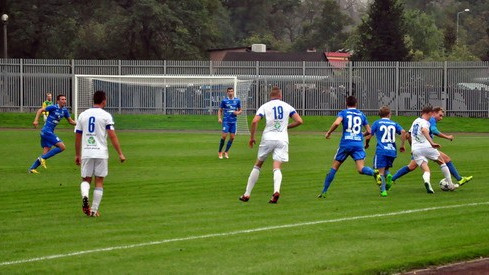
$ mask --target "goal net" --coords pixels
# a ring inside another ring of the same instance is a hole
[[[238,133],[249,133],[247,118],[247,103],[252,80],[240,80],[233,76],[193,76],[189,75],[167,76],[141,75],[75,75],[73,111],[75,117],[83,111],[91,107],[94,91],[101,90],[107,93],[108,100],[105,109],[111,113],[128,114],[154,114],[177,115],[217,115],[221,100],[226,97],[226,89],[230,87],[234,88],[236,97],[241,100],[242,114],[238,116],[237,125]]]

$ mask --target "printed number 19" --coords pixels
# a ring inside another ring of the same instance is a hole
[[[283,107],[281,106],[275,106],[277,107],[273,107],[274,113],[274,118],[277,119],[283,119]]]

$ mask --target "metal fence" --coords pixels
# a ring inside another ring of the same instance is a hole
[[[61,93],[67,95],[69,105],[73,104],[74,74],[107,75],[234,75],[241,79],[254,81],[248,92],[248,109],[251,114],[262,104],[267,101],[270,87],[276,85],[284,90],[284,100],[290,103],[303,115],[333,115],[345,107],[345,96],[354,94],[359,100],[359,108],[368,114],[376,114],[379,107],[386,105],[390,107],[396,115],[415,115],[427,104],[443,106],[449,116],[489,117],[489,62],[348,62],[344,68],[337,68],[325,62],[249,62],[213,61],[121,60],[75,60],[1,59],[0,64],[0,110],[4,112],[31,112],[39,108],[46,92],[51,91],[56,95]],[[193,113],[193,106],[163,106],[165,111],[173,110],[177,113]],[[133,111],[125,109],[125,113],[142,113],[135,105]]]

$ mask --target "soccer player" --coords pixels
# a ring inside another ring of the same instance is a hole
[[[36,115],[33,124],[36,129],[39,123],[38,121],[41,113],[46,112],[49,114],[45,123],[40,133],[41,139],[41,146],[43,149],[43,154],[35,160],[35,161],[29,169],[30,173],[36,174],[40,173],[36,169],[41,165],[47,169],[46,160],[65,150],[65,145],[61,139],[54,133],[54,130],[62,118],[66,118],[71,125],[76,125],[76,122],[70,117],[70,113],[65,106],[67,101],[65,95],[58,95],[56,99],[57,104],[48,106],[44,108],[40,108],[36,113]],[[51,149],[54,145],[56,148]]]
[[[454,190],[460,186],[452,183],[450,172],[440,153],[437,149],[441,147],[438,143],[434,143],[430,135],[430,125],[429,120],[433,114],[433,109],[430,105],[423,108],[421,116],[414,121],[409,131],[411,134],[411,148],[413,160],[410,162],[413,162],[423,170],[423,180],[427,193],[431,194],[435,192],[432,188],[430,180],[430,170],[428,164],[428,159],[432,160],[438,163],[445,178],[449,185],[450,190]]]
[[[258,151],[258,156],[254,166],[249,176],[245,192],[239,199],[244,202],[248,201],[253,188],[259,177],[261,167],[269,155],[272,154],[273,162],[273,172],[274,192],[269,202],[275,204],[278,200],[280,196],[280,190],[282,179],[281,167],[282,163],[287,162],[289,158],[288,153],[288,146],[289,142],[287,129],[293,128],[302,124],[303,120],[293,107],[287,103],[282,101],[282,92],[280,88],[276,86],[272,88],[270,95],[270,101],[262,105],[257,111],[251,125],[249,145],[251,149],[255,143],[255,135],[258,123],[263,117],[266,119],[266,125],[264,129]],[[293,119],[293,122],[289,124],[289,117]]]
[[[397,123],[391,120],[391,110],[386,106],[380,108],[379,115],[381,118],[373,123],[371,129],[371,134],[366,137],[366,142],[365,149],[369,148],[369,143],[372,136],[375,135],[377,141],[376,152],[374,158],[373,168],[379,170],[380,183],[377,178],[377,182],[380,186],[381,197],[387,196],[387,192],[390,188],[390,184],[386,186],[386,175],[390,174],[389,168],[393,166],[393,162],[397,156],[397,152],[395,138],[396,134],[401,135],[401,144],[399,148],[401,152],[405,152],[405,130]]]
[[[357,171],[361,174],[377,177],[379,172],[374,170],[370,167],[364,165],[364,160],[366,156],[364,148],[362,128],[363,126],[366,130],[365,136],[371,133],[371,129],[366,117],[361,111],[357,109],[357,99],[353,96],[348,96],[346,100],[347,109],[340,111],[336,119],[326,133],[324,138],[329,139],[338,126],[342,123],[343,129],[343,134],[331,168],[325,179],[322,193],[317,197],[322,198],[326,198],[326,194],[329,187],[334,179],[336,173],[344,161],[350,156],[353,158],[356,163]]]
[[[221,101],[220,107],[218,111],[218,122],[222,124],[222,133],[220,142],[219,147],[218,155],[219,159],[223,159],[223,154],[226,159],[230,158],[228,152],[234,140],[237,129],[237,116],[241,114],[242,112],[240,99],[234,96],[234,89],[230,87],[231,88],[227,88],[227,97]],[[226,138],[229,134],[229,139],[226,146],[224,153],[222,151]]]
[[[112,116],[103,109],[106,105],[106,96],[104,91],[95,91],[93,98],[94,104],[92,108],[86,110],[79,115],[75,131],[75,148],[76,152],[75,161],[76,165],[81,165],[81,173],[82,181],[81,186],[82,206],[82,210],[87,216],[96,217],[100,215],[98,211],[103,194],[103,187],[104,179],[108,173],[108,159],[107,134],[109,137],[113,146],[117,152],[121,162],[125,162],[125,157],[121,149],[119,141],[114,128],[114,122]],[[89,197],[90,185],[93,176],[95,179],[95,188],[93,192],[93,199],[91,209],[88,201]]]
[[[453,135],[448,135],[443,133],[438,130],[437,126],[437,122],[442,120],[444,115],[444,110],[440,107],[433,107],[433,114],[429,120],[430,126],[430,136],[433,140],[434,135],[443,138],[447,139],[451,141],[454,139]],[[470,181],[474,177],[470,176],[464,177],[459,174],[458,171],[448,155],[439,150],[438,150],[440,154],[450,171],[451,175],[457,179],[459,185],[461,186]],[[414,170],[417,166],[414,160],[407,165],[401,168],[392,178],[388,178],[388,182],[392,183],[404,175]]]
[[[49,91],[46,95],[46,99],[42,104],[42,108],[44,108],[44,109],[48,106],[53,105],[52,99],[52,95]],[[49,114],[50,113],[46,111],[42,113],[44,114],[43,115],[44,121],[46,121]]]

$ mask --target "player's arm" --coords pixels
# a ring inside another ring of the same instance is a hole
[[[39,123],[38,121],[41,114],[42,113],[46,111],[46,109],[44,108],[40,108],[36,113],[35,119],[34,120],[32,124],[33,124],[36,129]]]
[[[433,142],[432,138],[431,138],[429,133],[429,129],[428,129],[424,127],[422,127],[421,130],[422,133],[433,148],[440,148],[442,147],[438,144]]]
[[[82,131],[77,130],[75,134],[75,163],[76,165],[80,165],[81,163],[81,149]]]
[[[221,108],[219,108],[218,111],[218,122],[221,123],[222,123],[222,113],[223,109]]]
[[[332,124],[330,128],[325,134],[325,138],[328,139],[329,139],[331,135],[341,123],[343,119],[344,118],[340,116],[336,118],[336,119]]]
[[[76,125],[76,121],[75,121],[70,117],[68,117],[66,118],[69,123],[70,124],[74,126]]]
[[[407,136],[407,132],[403,129],[402,131],[401,129],[401,133],[400,135],[401,139],[401,143],[399,148],[400,152],[405,152],[405,143]]]
[[[112,144],[114,148],[118,153],[120,161],[123,162],[124,162],[126,158],[125,157],[121,149],[119,141],[114,129],[108,129],[107,132]]]
[[[294,121],[292,123],[288,124],[287,128],[289,129],[294,128],[304,123],[303,122],[303,121],[299,114],[296,111],[291,117]]]
[[[242,109],[240,108],[237,109],[237,110],[232,113],[235,115],[240,115],[242,113]]]
[[[447,139],[451,141],[453,140],[454,136],[452,135],[448,135],[441,132],[440,132],[436,126],[437,125],[431,125],[430,127],[430,131],[435,135],[439,137]]]
[[[258,123],[261,119],[262,117],[258,115],[254,115],[256,116],[254,117],[251,124],[249,146],[251,148],[253,148],[253,146],[256,142],[255,137],[256,132]]]

